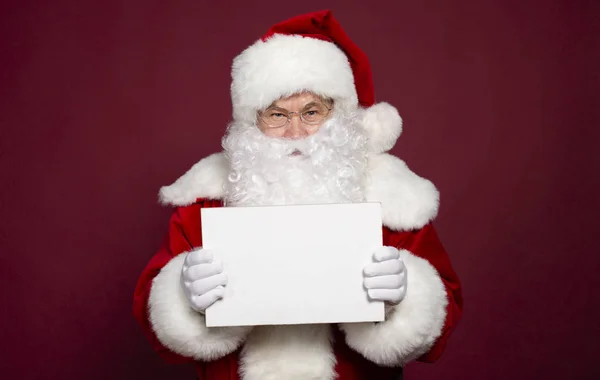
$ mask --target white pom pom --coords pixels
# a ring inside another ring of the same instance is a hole
[[[382,102],[372,106],[365,110],[363,124],[369,138],[369,151],[375,153],[380,153],[388,151],[394,146],[402,130],[402,120],[396,108],[386,102]]]

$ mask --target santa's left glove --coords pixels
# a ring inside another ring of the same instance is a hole
[[[225,290],[228,280],[226,275],[223,270],[223,263],[218,257],[218,253],[212,250],[197,248],[187,253],[181,273],[181,281],[183,289],[191,307],[196,311],[201,313],[205,313],[206,309],[224,296]]]
[[[400,252],[396,248],[389,246],[384,246],[377,249],[373,256],[373,263],[367,265],[364,269],[364,286],[367,290],[368,295],[371,300],[383,301],[388,305],[395,305],[401,302],[405,298],[407,287],[407,272],[406,267],[400,256]]]

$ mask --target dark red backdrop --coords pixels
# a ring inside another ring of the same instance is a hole
[[[378,99],[396,104],[405,120],[405,132],[395,150],[418,173],[433,180],[443,195],[437,226],[464,284],[465,315],[443,359],[435,365],[410,365],[407,379],[600,379],[596,350],[600,332],[598,234],[595,228],[597,213],[599,100],[599,12],[598,1],[461,1],[280,2],[122,1],[82,2],[4,1],[0,10],[0,126],[1,156],[0,286],[2,290],[0,378],[10,379],[192,379],[190,369],[164,365],[147,345],[131,315],[132,294],[138,274],[160,244],[170,211],[157,206],[157,188],[174,180],[198,159],[220,148],[219,139],[230,116],[228,93],[230,60],[274,23],[299,13],[330,7],[356,42],[370,55]]]

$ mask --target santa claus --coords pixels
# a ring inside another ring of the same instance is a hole
[[[396,379],[401,377],[402,367],[412,360],[431,362],[439,358],[462,311],[460,283],[431,223],[438,211],[438,192],[431,182],[416,175],[399,159],[387,153],[401,133],[401,120],[395,108],[385,103],[375,104],[370,68],[367,58],[351,41],[328,10],[295,17],[272,27],[266,35],[244,51],[233,62],[231,91],[233,108],[233,119],[223,139],[223,151],[202,159],[174,183],[160,190],[161,202],[175,207],[164,244],[150,261],[139,279],[134,298],[134,314],[154,348],[169,362],[194,362],[199,379],[288,380],[323,380]],[[229,279],[218,252],[202,248],[200,209],[211,207],[366,202],[380,202],[383,210],[382,230],[384,246],[372,253],[374,261],[363,270],[365,291],[370,299],[385,302],[386,319],[379,323],[353,323],[330,325],[301,325],[206,328],[204,313],[206,309],[223,297]]]

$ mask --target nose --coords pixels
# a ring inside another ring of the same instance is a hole
[[[305,126],[300,119],[299,115],[293,114],[291,115],[291,119],[287,126],[286,130],[284,134],[284,138],[293,139],[295,140],[304,138],[308,136],[308,132]]]

